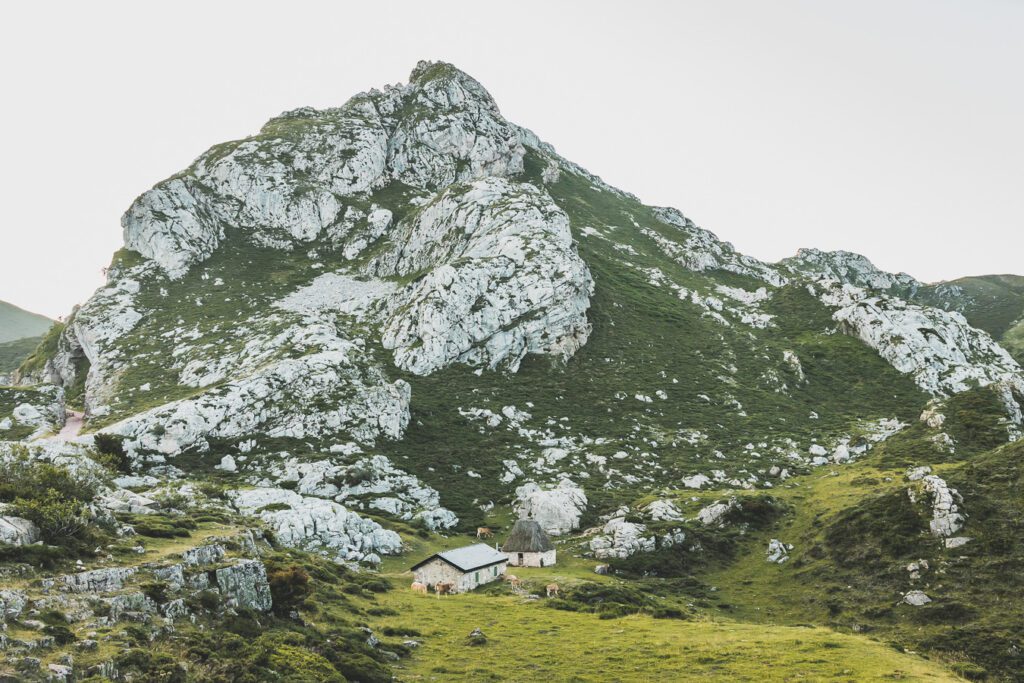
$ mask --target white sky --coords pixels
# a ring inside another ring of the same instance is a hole
[[[138,193],[177,171],[213,144],[253,133],[272,115],[301,106],[335,107],[360,90],[405,80],[418,59],[449,60],[484,83],[509,119],[532,129],[566,156],[648,203],[674,206],[745,253],[774,261],[804,246],[858,251],[888,270],[903,270],[928,281],[973,274],[1024,271],[1024,2],[1013,0],[772,0],[685,2],[286,2],[36,2],[4,3],[0,9],[0,130],[4,132],[0,170],[0,299],[52,316],[64,315],[101,283],[100,270],[121,243],[120,216]]]

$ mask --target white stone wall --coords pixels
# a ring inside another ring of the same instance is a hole
[[[414,571],[415,580],[426,585],[432,590],[435,583],[451,583],[455,585],[456,592],[464,592],[499,579],[504,575],[507,565],[503,563],[471,572],[464,573],[447,563],[439,559],[435,559]],[[479,573],[479,582],[475,577]]]
[[[417,569],[414,573],[416,581],[425,584],[432,590],[435,583],[450,583],[458,585],[462,577],[462,573],[458,570],[447,563],[439,559],[434,559],[425,565]]]
[[[505,554],[508,556],[508,564],[512,566],[537,567],[546,567],[553,566],[556,562],[556,550],[553,549],[545,552],[536,552],[518,553],[510,552]],[[522,561],[518,560],[521,554],[523,557]]]

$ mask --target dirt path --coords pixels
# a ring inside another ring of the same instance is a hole
[[[79,433],[82,428],[83,424],[84,413],[77,411],[68,410],[65,424],[58,434],[56,438],[63,440],[69,440],[75,438]]]

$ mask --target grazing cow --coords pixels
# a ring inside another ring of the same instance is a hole
[[[442,595],[448,595],[453,593],[455,587],[453,583],[438,583],[434,585],[435,596],[439,597]]]
[[[521,583],[520,579],[516,575],[507,574],[504,578],[505,581],[509,583],[512,588],[514,589],[519,587]]]
[[[416,592],[426,595],[428,591],[427,587],[425,584],[418,582],[413,582],[411,585],[411,591]]]
[[[555,597],[559,596],[559,586],[555,583],[551,583],[546,586],[546,593],[548,598]]]
[[[478,527],[476,533],[476,539],[486,538],[490,538],[495,535],[489,527]]]

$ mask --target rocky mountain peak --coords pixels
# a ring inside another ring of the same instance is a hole
[[[895,288],[911,294],[923,285],[907,273],[890,273],[880,270],[865,256],[844,250],[826,251],[813,248],[800,248],[795,256],[783,260],[780,264],[791,270],[807,274],[827,275],[845,283],[860,287],[889,290]]]

